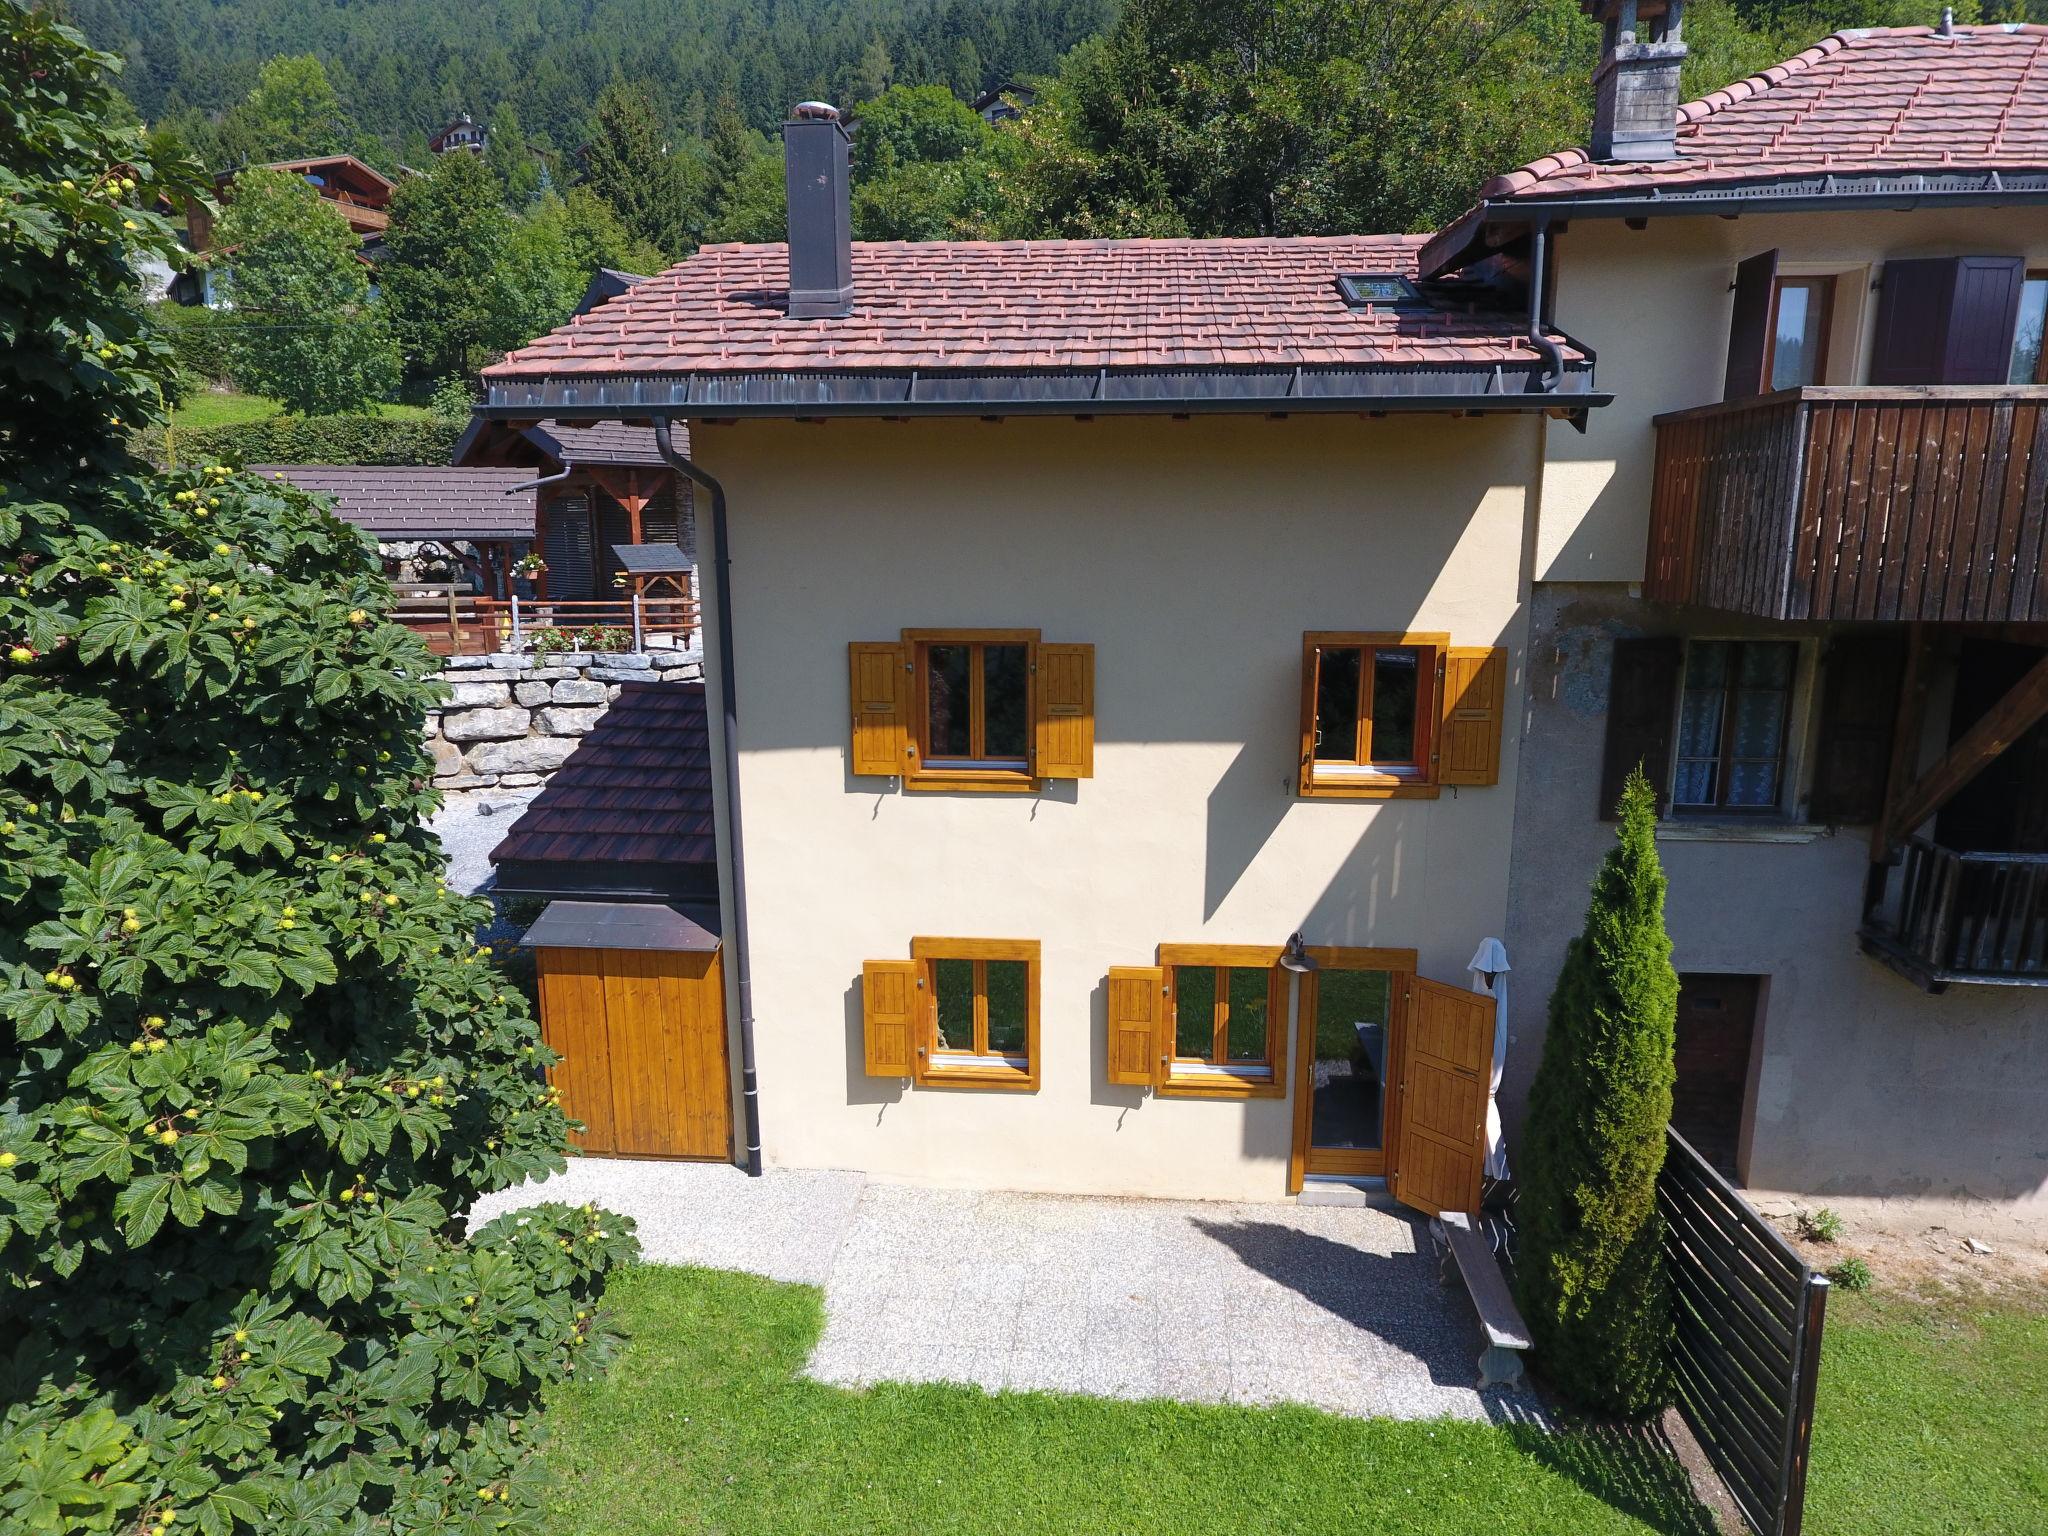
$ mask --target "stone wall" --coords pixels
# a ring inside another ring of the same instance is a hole
[[[441,709],[429,712],[424,732],[435,763],[435,786],[444,790],[529,787],[542,783],[600,718],[623,683],[639,681],[697,681],[703,677],[700,650],[609,654],[572,653],[551,655],[540,661],[525,655],[501,654],[444,658],[442,675],[452,695]]]

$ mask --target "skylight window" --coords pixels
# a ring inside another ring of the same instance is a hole
[[[1415,286],[1406,276],[1390,273],[1350,273],[1338,275],[1337,284],[1347,304],[1354,308],[1376,305],[1400,306],[1421,304],[1424,300]]]

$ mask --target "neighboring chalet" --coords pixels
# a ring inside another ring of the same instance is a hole
[[[429,151],[437,156],[453,152],[465,152],[480,155],[486,152],[487,134],[485,127],[475,122],[467,112],[458,114],[454,119],[428,141]]]
[[[1260,1199],[1322,1179],[1378,1186],[1421,1210],[1476,1208],[1493,1082],[1513,1140],[1566,943],[1578,929],[1622,776],[1640,764],[1658,787],[1681,1001],[1677,1124],[1729,1169],[1774,1189],[2048,1199],[2048,384],[2048,27],[1850,31],[1698,103],[1680,104],[1681,8],[1588,0],[1605,25],[1592,142],[1502,176],[1433,236],[912,244],[848,241],[848,136],[833,112],[807,104],[785,128],[790,244],[711,246],[488,369],[479,462],[597,468],[574,434],[671,431],[704,518],[712,796],[726,1057],[699,1051],[610,1150],[659,1151],[724,1092],[734,1160],[1013,1189]],[[587,1008],[542,994],[571,1111],[641,1088],[631,1062],[596,1055]],[[1515,984],[1496,1035],[1501,937]]]
[[[1038,92],[1034,86],[1013,82],[1005,82],[976,96],[970,107],[990,125],[1020,117],[1035,104]]]
[[[284,465],[249,465],[252,473],[281,476],[304,490],[332,497],[335,514],[377,540],[388,575],[407,581],[428,580],[431,566],[445,565],[447,574],[437,577],[489,598],[507,599],[515,587],[515,564],[533,547],[536,500],[531,473],[515,468],[461,467]]]
[[[389,225],[389,206],[396,184],[354,155],[338,154],[265,163],[261,168],[298,175],[314,187],[322,198],[342,214],[362,242],[362,260],[371,264],[382,256],[384,237]],[[214,304],[214,274],[211,266],[203,265],[193,271],[179,274],[170,286],[169,295],[174,301],[189,305]],[[205,254],[213,249],[214,214],[196,201],[186,209],[186,246],[196,254]],[[216,199],[223,204],[232,201],[236,171],[223,171],[215,177]]]

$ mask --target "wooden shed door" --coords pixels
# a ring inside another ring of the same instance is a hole
[[[1401,1043],[1399,1119],[1392,1170],[1393,1192],[1405,1203],[1433,1215],[1446,1211],[1477,1212],[1485,1152],[1485,1117],[1495,1024],[1494,997],[1417,977]]]
[[[543,948],[536,950],[543,1031],[548,1044],[564,1058],[549,1074],[561,1091],[565,1111],[587,1128],[571,1138],[586,1152],[601,1155],[728,1159],[730,1148],[730,1089],[725,1044],[722,967],[719,953]]]

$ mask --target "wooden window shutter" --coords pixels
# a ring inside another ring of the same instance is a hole
[[[1107,999],[1107,1081],[1113,1084],[1153,1085],[1158,1079],[1160,1034],[1164,1010],[1164,969],[1157,967],[1113,967],[1108,972]]]
[[[1438,782],[1453,786],[1480,786],[1498,784],[1508,654],[1501,648],[1450,647],[1445,654],[1442,696],[1442,726],[1438,749]]]
[[[1305,636],[1304,641],[1302,686],[1300,706],[1300,741],[1297,775],[1297,792],[1305,798],[1315,793],[1314,774],[1317,701],[1318,697],[1321,648]]]
[[[876,960],[863,963],[862,1004],[865,1071],[869,1076],[912,1078],[918,1026],[922,1013],[924,964],[914,960]]]
[[[913,766],[909,760],[908,647],[899,642],[855,642],[849,645],[851,682],[851,771],[854,775],[900,777]]]
[[[1035,776],[1050,779],[1080,779],[1092,777],[1094,734],[1094,646],[1087,644],[1039,644],[1036,648]]]
[[[1755,397],[1766,390],[1765,364],[1769,348],[1778,253],[1775,248],[1749,258],[1737,265],[1723,399],[1732,400]]]
[[[1868,377],[1872,385],[1939,383],[1958,266],[1956,258],[1891,259],[1883,265]]]
[[[1899,705],[1904,665],[1904,643],[1898,635],[1855,635],[1838,637],[1830,644],[1825,661],[1821,713],[1810,814],[1817,821],[1841,825],[1870,825],[1882,814],[1894,725]]]
[[[1614,820],[1627,773],[1640,764],[1656,792],[1660,812],[1668,800],[1671,749],[1683,647],[1679,637],[1647,637],[1614,641],[1598,816],[1603,820]]]
[[[1958,385],[2005,384],[2010,365],[2015,326],[2025,273],[2022,259],[2015,257],[1978,256],[1959,258],[1939,383]]]

